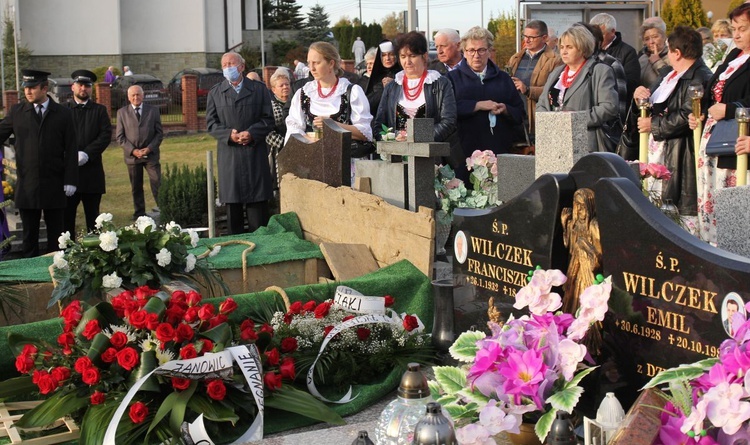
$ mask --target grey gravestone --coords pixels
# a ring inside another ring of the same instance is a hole
[[[406,164],[402,162],[397,162],[365,160],[355,160],[355,177],[371,178],[371,193],[382,198],[390,204],[402,208],[407,208],[408,197],[407,188],[407,182],[408,178],[406,168]]]
[[[313,142],[298,134],[293,134],[278,155],[279,178],[288,173],[292,173],[298,177],[320,181],[335,187],[351,185],[351,160],[350,156],[351,138],[351,133],[341,128],[331,119],[324,119],[323,136],[320,140]]]
[[[531,185],[536,178],[535,173],[535,156],[508,154],[501,154],[497,156],[498,184],[498,199],[504,203],[519,195]]]
[[[750,221],[747,217],[747,210],[750,206],[750,186],[740,186],[716,190],[714,211],[716,218],[717,247],[730,252],[750,258],[750,238],[748,234],[750,230]]]
[[[576,162],[588,154],[587,112],[537,112],[535,116],[536,121],[536,149],[535,156],[536,166],[535,171],[537,178],[547,173],[566,173],[573,167]]]

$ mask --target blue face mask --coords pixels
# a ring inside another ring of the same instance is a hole
[[[223,74],[225,78],[231,82],[235,82],[240,79],[241,75],[238,70],[236,66],[231,66],[223,69]]]

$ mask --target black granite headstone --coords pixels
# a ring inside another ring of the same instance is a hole
[[[745,316],[744,303],[750,299],[750,260],[713,247],[687,233],[655,207],[635,185],[623,179],[603,179],[594,186],[602,245],[604,274],[612,276],[613,290],[610,300],[610,310],[603,325],[619,371],[636,390],[662,369],[717,356],[720,344],[729,337],[730,327],[723,324],[727,316],[727,301],[734,301],[739,312]]]
[[[335,187],[351,185],[351,160],[350,155],[351,147],[351,132],[343,129],[331,119],[325,119],[323,129],[323,137],[314,142],[298,134],[293,134],[278,155],[279,178],[288,173],[292,173],[298,177],[320,181]]]

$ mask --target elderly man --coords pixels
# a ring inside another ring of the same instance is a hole
[[[563,63],[561,57],[545,44],[548,36],[548,29],[546,23],[540,20],[530,20],[526,25],[523,34],[525,48],[512,56],[509,60],[508,65],[511,70],[512,79],[517,90],[525,98],[528,121],[524,123],[528,128],[530,143],[534,144],[534,120],[536,104],[543,89],[549,75],[553,69]]]
[[[627,81],[627,92],[628,104],[632,101],[633,93],[640,83],[641,69],[637,53],[633,47],[623,41],[620,33],[616,31],[617,25],[616,19],[612,15],[605,13],[600,13],[592,17],[589,23],[595,25],[599,26],[603,34],[603,41],[601,47],[606,53],[618,59],[624,68]]]
[[[127,89],[129,103],[117,111],[116,139],[123,149],[124,159],[128,169],[134,205],[133,220],[146,215],[146,207],[143,188],[143,172],[145,167],[149,177],[151,190],[154,199],[158,207],[158,194],[160,186],[161,176],[160,153],[159,149],[163,138],[163,132],[159,111],[156,107],[143,103],[144,93],[141,87],[136,84]]]
[[[241,75],[245,68],[245,61],[238,53],[228,52],[222,56],[221,63],[225,80],[214,86],[208,94],[206,116],[208,132],[217,140],[218,174],[219,180],[219,200],[227,205],[228,228],[230,234],[244,233],[245,212],[250,233],[267,224],[269,216],[268,200],[272,197],[273,186],[267,153],[266,136],[273,130],[275,124],[270,93],[264,84],[247,80]]]
[[[47,251],[57,250],[57,239],[63,231],[66,197],[74,194],[78,183],[78,160],[75,131],[72,115],[68,109],[52,100],[47,94],[49,73],[25,68],[22,72],[24,93],[26,101],[12,106],[9,113],[0,123],[0,142],[4,142],[12,134],[16,136],[15,149],[18,176],[14,203],[19,210],[23,228],[23,256],[28,257],[39,256],[39,231],[42,212],[47,226]]]
[[[79,183],[76,192],[68,198],[65,214],[65,230],[74,236],[76,232],[75,228],[76,214],[79,203],[83,203],[87,232],[95,229],[95,219],[99,214],[101,198],[105,191],[105,177],[102,160],[102,153],[109,145],[111,138],[111,122],[105,106],[94,102],[91,98],[92,85],[98,78],[93,72],[86,70],[77,70],[71,74],[73,98],[65,105],[72,110],[77,139],[79,175]]]
[[[427,68],[439,72],[443,75],[452,70],[457,68],[463,57],[460,48],[460,44],[461,38],[456,30],[446,28],[438,30],[435,34],[434,40],[437,51],[437,60],[431,61]]]

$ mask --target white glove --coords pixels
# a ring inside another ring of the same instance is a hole
[[[73,185],[64,185],[64,191],[67,197],[68,196],[69,197],[73,195],[76,191],[77,187]]]
[[[78,165],[81,166],[85,164],[89,159],[89,156],[83,151],[78,151]]]

